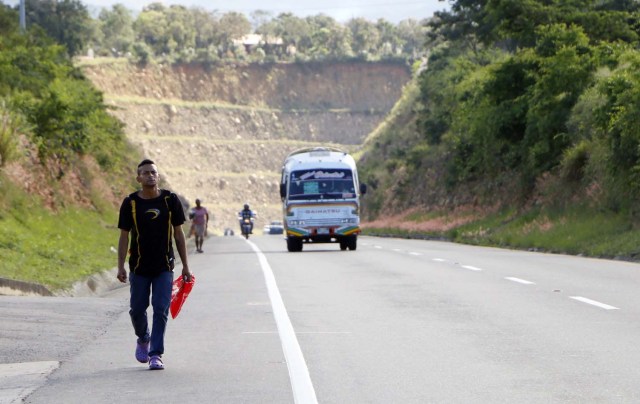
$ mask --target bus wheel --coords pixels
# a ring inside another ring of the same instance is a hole
[[[303,247],[303,242],[302,238],[292,237],[287,237],[287,248],[289,252],[298,252],[302,251]]]

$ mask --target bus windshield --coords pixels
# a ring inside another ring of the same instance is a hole
[[[311,170],[303,170],[291,172],[289,186],[288,198],[294,200],[311,199],[335,199],[356,198],[353,176],[351,170],[345,169],[315,169]]]

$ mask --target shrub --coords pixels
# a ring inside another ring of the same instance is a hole
[[[560,164],[562,177],[565,181],[577,183],[583,179],[585,173],[585,169],[589,161],[590,151],[589,143],[587,141],[583,141],[565,150]]]
[[[16,159],[19,155],[17,141],[18,135],[25,129],[24,120],[21,115],[19,115],[9,109],[4,100],[0,100],[0,168],[4,166],[8,163]]]
[[[137,42],[133,44],[133,61],[138,64],[144,66],[148,65],[152,60],[153,51],[150,46],[143,42]]]

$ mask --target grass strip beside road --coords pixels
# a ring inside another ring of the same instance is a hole
[[[384,236],[407,238],[444,240],[468,244],[566,254],[631,261],[640,261],[640,230],[634,227],[631,220],[627,220],[624,215],[602,212],[597,212],[585,207],[576,206],[565,209],[535,209],[524,213],[509,210],[477,216],[475,219],[463,221],[457,226],[442,228],[426,225],[427,221],[432,222],[439,217],[441,223],[447,223],[455,220],[450,212],[427,212],[418,216],[414,211],[402,219],[388,222],[381,226],[379,221],[375,226],[363,224],[365,235]]]
[[[76,282],[96,273],[115,267],[117,262],[117,256],[111,249],[117,247],[118,236],[117,223],[117,212],[100,213],[91,209],[69,208],[57,212],[53,212],[42,207],[40,201],[14,194],[12,203],[6,205],[6,199],[0,199],[1,210],[0,217],[0,256],[2,260],[0,267],[0,277],[10,279],[41,284],[53,292],[64,290]],[[1,198],[7,198],[6,194]]]

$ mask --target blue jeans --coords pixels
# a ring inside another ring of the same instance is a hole
[[[138,338],[138,342],[145,342],[150,341],[150,356],[157,355],[162,355],[164,352],[164,338],[170,305],[172,288],[173,276],[172,272],[165,271],[158,275],[153,277],[148,277],[137,275],[130,273],[130,314],[135,333]],[[153,310],[153,321],[151,334],[149,331],[147,313],[150,297]]]

